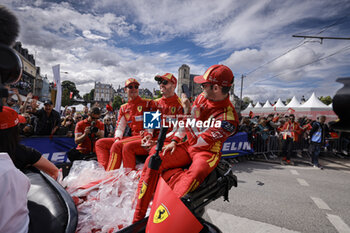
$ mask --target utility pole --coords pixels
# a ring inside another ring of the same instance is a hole
[[[242,98],[243,86],[243,80],[245,77],[242,73],[241,79],[241,83],[240,98],[240,106],[239,104],[240,108],[239,106],[239,112],[241,112],[243,102]]]

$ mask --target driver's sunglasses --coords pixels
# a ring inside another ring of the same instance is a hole
[[[132,88],[138,89],[140,87],[137,85],[132,86],[134,85],[132,85],[127,86],[128,89],[134,89]]]
[[[92,117],[93,120],[99,120],[100,117]]]
[[[213,86],[208,82],[200,84],[203,89],[205,89],[208,85]]]
[[[163,79],[161,80],[156,81],[158,82],[158,85],[162,85],[160,84],[167,85],[168,83],[168,81]]]

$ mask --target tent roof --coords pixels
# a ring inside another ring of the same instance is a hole
[[[264,103],[263,108],[267,108],[272,107],[272,106],[268,100],[267,100],[265,104]]]
[[[253,107],[252,103],[248,103],[250,104],[246,107],[249,108],[253,108]]]
[[[285,106],[281,100],[280,98],[279,98],[274,106],[275,107],[285,107]]]
[[[262,107],[260,103],[261,102],[257,102],[257,103],[254,108],[261,108]]]
[[[319,100],[315,95],[315,93],[312,93],[311,97],[302,105],[300,106],[303,107],[315,107],[319,108],[326,107],[330,107],[328,106]]]
[[[301,105],[298,100],[297,100],[295,96],[293,96],[293,97],[289,104],[288,103],[286,107],[300,107]]]

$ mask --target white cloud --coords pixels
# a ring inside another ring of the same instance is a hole
[[[230,67],[233,71],[234,72],[243,73],[247,71],[247,70],[251,70],[255,68],[264,63],[265,58],[268,57],[266,51],[259,51],[256,49],[252,49],[246,48],[246,49],[238,51],[236,51],[229,56],[226,60],[219,62],[226,65]]]
[[[79,84],[83,93],[92,89],[94,81],[100,81],[119,86],[126,78],[134,77],[143,81],[145,85],[152,87],[154,73],[172,72],[177,75],[178,68],[183,64],[188,64],[191,68],[191,73],[202,74],[216,59],[232,68],[235,75],[247,73],[281,55],[302,40],[290,37],[307,29],[310,34],[317,34],[322,27],[332,23],[341,10],[350,9],[350,2],[342,0],[335,0],[331,2],[314,0],[308,1],[249,0],[245,1],[220,0],[206,1],[201,0],[185,1],[125,0],[79,1],[69,0],[63,3],[52,3],[40,0],[36,1],[4,0],[6,5],[13,6],[20,20],[21,26],[20,40],[36,57],[37,65],[41,66],[42,73],[51,76],[51,66],[60,63],[63,71],[68,71],[69,75],[63,75],[63,79],[68,78]],[[302,66],[344,47],[347,43],[340,41],[323,41],[323,45],[316,43],[308,43],[278,59],[260,68],[245,79],[244,93],[257,99],[264,97],[273,98],[278,95],[289,97],[293,93],[300,95],[316,88],[325,93],[335,94],[337,84],[333,85],[336,77],[349,75],[348,62],[350,53],[343,53],[308,66]],[[176,50],[177,42],[170,45],[174,48],[164,48],[164,41],[171,43],[174,38],[191,42],[189,46]],[[337,27],[331,27],[327,32],[343,35],[349,34],[349,29],[344,26],[342,31]],[[237,88],[241,79],[236,79]],[[314,87],[307,83],[312,80]],[[161,48],[156,48],[159,43]],[[197,47],[194,51],[193,44]]]

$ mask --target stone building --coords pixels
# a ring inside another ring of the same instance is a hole
[[[178,78],[177,95],[181,97],[181,93],[184,93],[189,97],[193,99],[202,92],[200,85],[196,83],[194,83],[194,77],[199,75],[190,74],[190,68],[188,65],[184,64],[178,69]]]
[[[194,77],[199,75],[191,74],[190,73],[190,68],[188,65],[184,64],[178,69],[178,79],[177,94],[179,97],[182,93],[186,93],[188,97],[190,97],[193,99],[201,93],[202,91],[200,84],[194,83]],[[239,100],[237,100],[238,97],[234,95],[234,83],[230,91],[230,100],[235,103]]]
[[[111,84],[104,84],[100,82],[95,82],[95,85],[94,90],[95,88],[94,97],[94,101],[97,101],[108,102],[114,98],[116,92]]]
[[[30,92],[41,101],[44,101],[50,98],[49,82],[46,76],[44,78],[40,72],[40,67],[36,66],[35,59],[33,55],[29,53],[28,49],[22,47],[22,43],[18,41],[14,44],[13,49],[16,50],[22,62],[23,66],[22,68],[23,70],[21,79],[16,83],[11,86],[17,88],[20,94],[26,96]]]
[[[34,86],[35,80],[37,76],[37,68],[35,65],[35,60],[33,55],[29,53],[28,49],[22,47],[22,43],[17,41],[12,48],[17,51],[18,55],[19,55],[23,65],[22,70],[23,68],[22,76],[20,80],[15,84],[14,83],[13,87],[17,88],[20,94],[25,96],[30,92],[34,93]]]

